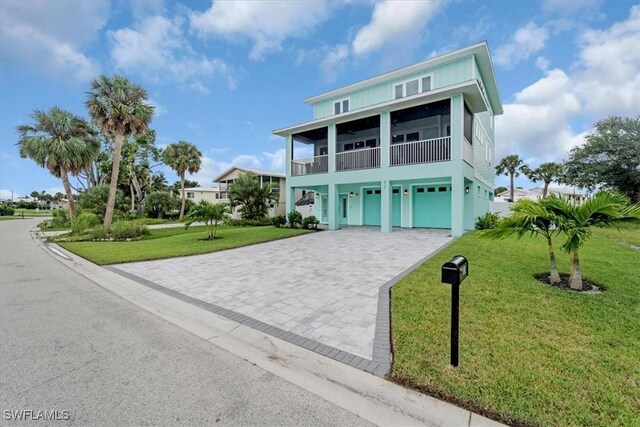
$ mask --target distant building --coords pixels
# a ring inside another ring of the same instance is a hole
[[[186,199],[191,201],[197,204],[201,201],[204,200],[209,202],[215,204],[219,202],[219,187],[193,187],[191,188],[185,188]]]
[[[547,193],[549,195],[553,194],[564,198],[576,205],[581,205],[587,197],[575,189],[563,188],[557,188],[549,187]],[[528,189],[522,189],[520,188],[514,189],[514,202],[517,202],[518,200],[527,199],[535,201],[539,200],[543,198],[543,187],[535,187]],[[495,202],[508,202],[508,199],[511,197],[509,189],[496,195]]]

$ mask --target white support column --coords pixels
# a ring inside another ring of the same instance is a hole
[[[291,165],[293,157],[293,142],[292,135],[290,134],[286,136],[285,152],[286,164],[286,177],[289,178],[291,177]]]
[[[339,200],[338,199],[339,195],[338,190],[338,186],[335,184],[328,184],[328,214],[329,230],[339,230],[339,222],[337,213]]]
[[[336,170],[336,160],[337,144],[336,125],[331,123],[328,127],[328,173],[334,173]]]
[[[381,168],[389,167],[390,161],[390,149],[391,131],[390,112],[381,112],[380,115],[380,162]]]
[[[464,201],[465,191],[465,183],[463,170],[464,166],[464,162],[462,159],[462,150],[464,126],[464,99],[462,94],[457,94],[452,96],[451,101],[451,182],[452,195],[451,204],[451,230],[452,236],[457,237],[461,236],[464,232],[464,213],[465,205]]]
[[[392,187],[389,181],[383,180],[381,183],[381,232],[388,233],[392,231]]]

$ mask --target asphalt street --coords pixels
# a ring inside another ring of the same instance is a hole
[[[7,419],[20,413],[10,411],[32,410],[30,418],[36,418],[40,411],[58,411],[57,416],[68,420],[56,421],[54,425],[293,425],[368,425],[365,421],[288,382],[157,317],[100,287],[66,267],[32,241],[29,231],[39,220],[0,220],[0,412],[0,425],[46,425],[40,420],[13,422]]]

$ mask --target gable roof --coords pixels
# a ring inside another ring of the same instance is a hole
[[[287,176],[283,173],[272,171],[249,168],[234,166],[232,166],[220,175],[212,180],[215,182],[219,182],[224,179],[225,176],[236,170],[253,173],[257,175],[271,176],[275,177],[284,178]]]
[[[183,190],[187,191],[191,191],[210,192],[218,192],[220,188],[216,187],[189,187],[191,188],[186,188]]]
[[[456,60],[470,55],[474,55],[477,64],[483,77],[484,86],[491,106],[495,115],[499,115],[503,114],[503,109],[492,61],[487,42],[485,41],[466,47],[458,50],[434,57],[412,65],[394,70],[389,72],[314,96],[304,99],[305,103],[312,105],[325,100],[341,96],[354,91],[361,89],[426,68],[432,67]]]

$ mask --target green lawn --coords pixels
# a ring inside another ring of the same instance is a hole
[[[207,237],[206,227],[192,227],[185,231],[183,227],[159,229],[152,229],[150,235],[141,240],[126,242],[58,242],[61,246],[70,251],[97,264],[101,265],[149,260],[191,255],[213,252],[305,234],[308,230],[268,227],[219,227],[217,234],[217,239],[213,241],[201,240]]]
[[[20,209],[15,209],[14,216],[17,217],[22,217],[23,213],[25,218],[28,217],[51,217],[53,213],[53,210],[42,210],[28,209],[18,208]]]
[[[635,224],[625,228],[618,230],[609,228],[601,229],[596,229],[594,232],[596,236],[613,240],[622,243],[635,246],[640,248],[640,224]]]
[[[640,426],[640,252],[606,238],[610,234],[597,232],[581,253],[583,276],[605,286],[603,294],[581,294],[546,286],[534,280],[532,275],[549,270],[545,242],[540,238],[509,239],[498,241],[481,239],[476,232],[465,235],[395,285],[392,292],[392,322],[394,357],[391,378],[505,422],[523,425],[588,426]],[[454,254],[463,254],[469,258],[471,276],[461,285],[460,332],[460,365],[456,369],[449,367],[450,286],[440,284],[440,266]],[[568,255],[558,253],[560,273],[568,273]]]

